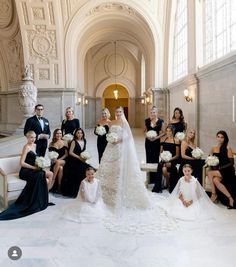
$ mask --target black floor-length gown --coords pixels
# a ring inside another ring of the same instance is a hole
[[[154,140],[156,141],[150,141],[147,137],[145,140],[146,162],[149,163],[159,163],[160,147],[160,139]],[[159,135],[160,130],[161,132],[162,124],[165,122],[161,119],[159,117],[154,127],[152,127],[150,118],[147,118],[145,121],[146,130],[149,131],[151,130],[156,131],[157,135]],[[150,173],[150,182],[153,183],[154,183],[156,174],[154,173]]]
[[[61,184],[61,191],[64,196],[68,196],[74,198],[78,195],[79,188],[81,182],[85,177],[86,170],[90,165],[85,162],[81,161],[81,160],[69,155],[67,159],[66,163],[63,169],[63,176]],[[84,140],[84,146],[83,150],[77,141],[75,141],[74,153],[79,156],[86,148],[86,140]]]
[[[183,176],[183,167],[185,164],[189,164],[191,165],[193,170],[192,175],[193,176],[198,179],[199,183],[202,184],[202,169],[205,164],[205,160],[201,159],[197,159],[193,158],[192,153],[193,149],[192,148],[188,146],[185,151],[185,155],[194,159],[191,159],[193,160],[181,158],[180,161],[179,174],[179,178]]]
[[[48,189],[44,170],[37,170],[37,171],[27,168],[21,167],[19,174],[20,179],[24,180],[27,182],[22,192],[16,201],[0,214],[0,220],[10,220],[20,218],[43,210],[47,208],[48,204]],[[36,154],[32,151],[29,151],[26,156],[25,162],[33,166],[35,165]]]
[[[185,130],[185,123],[183,122],[179,122],[173,123],[175,122],[171,123],[170,123],[174,128],[174,134],[172,135],[174,135],[178,132],[184,132]]]
[[[58,153],[59,154],[57,159],[59,159],[65,155],[66,151],[67,150],[69,149],[65,146],[64,146],[60,148],[59,149],[54,147],[50,147],[48,148],[49,152],[54,151]],[[55,183],[54,183],[52,188],[51,188],[50,192],[57,192],[58,190],[58,180],[56,179]],[[53,169],[55,165],[55,164],[56,163],[52,164],[50,169],[53,173]],[[63,159],[66,161],[67,158]]]
[[[236,179],[234,166],[230,165],[230,160],[228,157],[227,152],[225,153],[220,152],[218,153],[213,153],[213,155],[217,156],[219,159],[219,168],[220,166],[219,172],[221,173],[222,177],[222,183],[226,188],[229,192],[234,200],[234,207],[236,207]],[[229,205],[229,199],[221,192],[216,188],[217,196],[221,203],[227,206]]]
[[[94,132],[97,136],[97,147],[99,159],[99,163],[100,163],[103,153],[107,145],[106,134],[102,135],[102,136],[97,134],[96,131],[96,126],[94,131]],[[107,125],[101,125],[106,129],[106,133],[110,132],[109,131],[109,126]],[[97,126],[100,126],[99,123]]]
[[[75,118],[71,120],[63,120],[62,125],[61,123],[61,127],[62,135],[68,134],[72,134],[73,136],[75,129],[80,128],[80,123],[79,119]]]
[[[170,176],[169,181],[169,192],[171,193],[175,187],[178,181],[178,175],[176,165],[178,163],[178,159],[177,159],[170,162],[172,166],[167,168]],[[158,165],[156,176],[155,184],[152,191],[155,192],[162,192],[162,169],[165,162],[161,161],[160,161]],[[163,146],[163,151],[169,151],[172,155],[173,158],[176,154],[176,146],[179,146],[179,144],[172,143],[166,142],[165,141],[160,144]]]

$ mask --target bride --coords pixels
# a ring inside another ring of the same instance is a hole
[[[117,107],[115,111],[115,120],[111,121],[110,126],[110,132],[113,136],[118,137],[114,142],[109,142],[105,150],[99,167],[95,175],[101,182],[102,196],[105,203],[109,207],[115,212],[121,212],[124,208],[141,209],[146,209],[150,206],[150,202],[147,190],[146,190],[140,169],[134,142],[132,134],[128,123],[125,117],[122,107]]]

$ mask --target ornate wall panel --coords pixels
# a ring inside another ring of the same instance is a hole
[[[17,9],[21,17],[20,21],[25,51],[25,62],[33,67],[34,78],[36,86],[40,88],[47,88],[64,87],[64,71],[62,43],[63,41],[63,31],[61,27],[61,16],[58,1],[54,0],[50,1],[51,0],[39,1],[21,0],[17,2]]]

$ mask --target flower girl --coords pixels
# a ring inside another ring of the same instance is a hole
[[[105,205],[101,197],[100,181],[94,177],[95,171],[91,166],[86,169],[86,178],[82,180],[77,198],[66,208],[66,212],[65,217],[66,219],[80,223],[93,223],[97,222],[104,217],[106,209]]]
[[[218,217],[220,213],[220,208],[213,204],[196,178],[192,176],[192,166],[189,164],[185,164],[183,167],[184,176],[180,178],[174,190],[170,196],[167,200],[160,204],[166,210],[169,215],[177,219],[184,220],[193,221],[206,220]]]

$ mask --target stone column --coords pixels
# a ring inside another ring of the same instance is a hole
[[[154,88],[152,89],[153,93],[153,106],[156,106],[158,110],[158,116],[164,120],[166,124],[169,120],[169,90],[166,88]]]
[[[23,116],[23,120],[20,126],[16,129],[16,134],[22,134],[23,132],[24,126],[27,119],[28,118],[33,115],[36,103],[37,103],[37,89],[33,82],[32,73],[29,65],[25,65],[24,72],[21,86],[19,87],[18,94],[18,99],[20,107],[21,112],[22,110]]]

